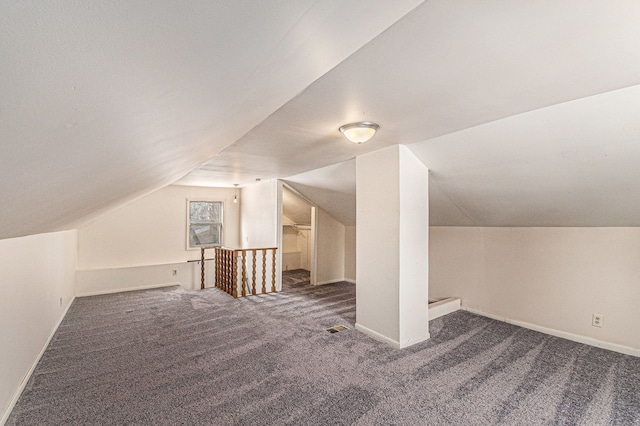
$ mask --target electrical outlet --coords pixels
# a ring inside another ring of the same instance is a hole
[[[592,316],[592,326],[601,328],[602,327],[603,327],[604,316],[602,314],[598,314],[594,313]]]
[[[173,276],[177,276],[177,271],[175,268],[172,272]]]

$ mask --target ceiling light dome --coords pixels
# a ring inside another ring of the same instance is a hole
[[[376,132],[380,127],[379,125],[371,122],[357,122],[355,123],[345,124],[338,129],[342,132],[349,141],[353,142],[358,144],[366,142],[372,138]]]

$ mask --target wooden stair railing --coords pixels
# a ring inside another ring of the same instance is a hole
[[[226,292],[235,298],[250,295],[264,294],[276,291],[276,247],[263,248],[232,249],[228,248],[216,247],[214,260],[215,270],[214,274],[216,287]],[[205,248],[201,248],[201,288],[205,289],[205,268],[204,264]],[[269,251],[271,253],[270,266],[271,274],[267,275],[267,260]],[[267,277],[271,277],[271,286],[267,287]],[[261,286],[257,286],[257,277],[261,278]],[[257,262],[260,256],[262,262]],[[257,265],[261,266],[260,271]],[[237,266],[240,261],[240,267]]]

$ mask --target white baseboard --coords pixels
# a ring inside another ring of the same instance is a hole
[[[406,348],[425,341],[429,339],[431,334],[427,332],[426,335],[421,336],[417,338],[408,340],[403,342],[400,342],[400,349]]]
[[[472,313],[532,330],[588,345],[605,349],[624,354],[633,356],[640,357],[640,349],[598,340],[593,338],[588,337],[545,327],[530,323],[503,317],[472,308],[462,307],[462,309]]]
[[[451,297],[428,304],[429,321],[459,310],[461,307],[461,302],[459,298],[455,298]]]
[[[344,281],[345,281],[352,284],[356,284],[356,281],[353,279],[346,279],[345,277]]]
[[[358,323],[356,323],[355,328],[363,333],[368,335],[376,340],[387,344],[397,349],[402,349],[413,345],[427,340],[431,337],[429,333],[425,335],[418,338],[409,340],[405,342],[399,342],[385,336],[369,328]]]
[[[355,328],[363,333],[368,335],[378,341],[388,344],[396,349],[400,349],[400,342],[393,340],[358,323],[356,323]]]
[[[168,283],[154,284],[141,286],[120,288],[118,289],[111,289],[103,290],[92,292],[85,292],[77,294],[76,297],[83,297],[109,294],[149,289],[176,286],[181,286],[180,282],[170,282]]]
[[[19,398],[24,390],[36,367],[62,322],[75,299],[75,295],[67,305],[54,327],[47,340],[32,364],[19,386],[16,390],[0,420],[0,425],[4,425],[8,419]]]

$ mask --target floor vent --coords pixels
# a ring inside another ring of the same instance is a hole
[[[338,325],[330,328],[326,329],[326,331],[333,334],[338,332],[343,331],[348,329],[348,327],[342,325]]]

